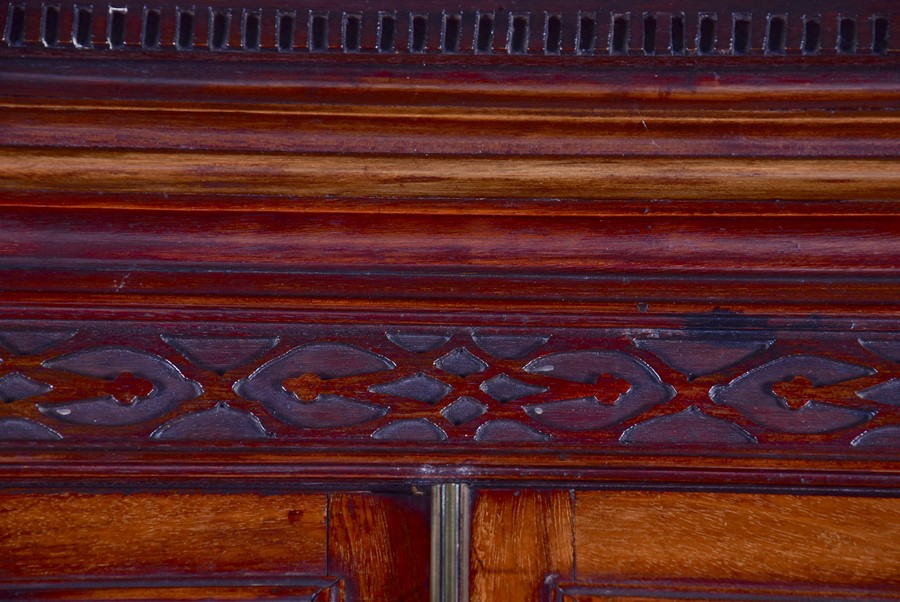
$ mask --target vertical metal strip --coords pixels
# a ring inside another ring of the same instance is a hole
[[[471,539],[471,500],[469,487],[465,484],[459,484],[459,521],[458,571],[456,581],[458,585],[458,601],[463,602],[469,602],[469,559]]]
[[[467,486],[458,482],[432,486],[431,560],[430,597],[431,602],[460,602],[468,599],[468,548],[470,539],[469,532],[469,495]]]
[[[431,547],[430,570],[430,602],[442,602],[442,590],[441,586],[442,572],[442,532],[443,520],[442,515],[443,485],[434,485],[431,489]]]
[[[443,592],[442,602],[458,602],[459,546],[459,491],[460,485],[456,483],[450,483],[443,486],[444,499],[443,510],[442,546],[443,550],[442,592]]]

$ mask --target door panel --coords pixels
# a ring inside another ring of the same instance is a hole
[[[0,598],[88,600],[343,600],[376,601],[420,601],[428,598],[430,556],[429,495],[414,489],[414,494],[364,491],[332,493],[186,493],[164,492],[116,493],[7,493],[0,496]]]
[[[145,577],[156,574],[174,575],[302,574],[327,575],[326,524],[327,496],[320,494],[295,495],[138,493],[120,494],[41,493],[0,495],[0,529],[4,561],[0,571],[8,579],[31,580],[51,575],[58,579],[70,577]]]
[[[900,598],[900,500],[892,498],[815,495],[624,491],[577,491],[561,490],[483,490],[475,492],[472,519],[472,551],[469,580],[473,600],[636,602],[675,600],[883,600]]]
[[[577,492],[576,499],[575,533],[579,580],[609,579],[614,581],[656,579],[847,586],[900,585],[900,500],[879,498],[707,493],[605,492]]]

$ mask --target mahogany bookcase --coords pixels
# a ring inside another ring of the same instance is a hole
[[[335,1],[176,2],[172,0],[12,0],[0,7],[0,553],[0,600],[590,601],[900,600],[900,242],[897,204],[900,199],[900,6],[885,0],[683,0]]]

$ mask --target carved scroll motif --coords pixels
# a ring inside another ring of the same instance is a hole
[[[792,409],[785,400],[774,393],[772,387],[778,383],[785,382],[799,376],[805,377],[816,387],[830,385],[874,374],[874,369],[814,356],[796,355],[778,359],[748,372],[725,385],[717,385],[711,388],[710,397],[716,403],[733,407],[757,424],[778,431],[792,433],[825,433],[857,425],[871,419],[875,412],[854,409],[809,399],[800,409]]]
[[[329,394],[319,394],[311,401],[304,401],[282,385],[287,379],[307,374],[311,374],[326,380],[364,375],[392,370],[396,365],[387,358],[351,345],[339,343],[311,343],[293,349],[264,365],[247,378],[234,383],[234,391],[245,398],[259,402],[277,419],[288,424],[304,428],[329,428],[359,424],[382,416],[388,412],[388,408],[344,396]]]
[[[42,404],[38,407],[42,413],[66,422],[103,426],[117,426],[136,423],[162,416],[176,408],[180,402],[199,396],[203,390],[200,384],[187,378],[169,361],[148,352],[122,347],[107,347],[81,351],[46,361],[43,367],[101,379],[110,380],[127,373],[150,382],[153,387],[148,395],[123,402],[112,395],[79,400],[66,403]]]
[[[605,373],[630,383],[629,391],[619,396],[611,405],[604,405],[595,396],[529,405],[524,407],[525,412],[534,419],[544,424],[566,430],[583,430],[602,429],[624,421],[656,405],[670,401],[675,395],[674,388],[662,382],[656,372],[642,360],[617,351],[581,351],[546,355],[531,362],[523,369],[528,372],[547,375],[560,379],[578,383],[593,384]]]
[[[51,331],[0,328],[0,344],[8,353],[0,361],[0,441],[104,440],[125,442],[150,436],[150,441],[207,444],[263,442],[267,445],[416,443],[428,445],[570,445],[615,449],[627,446],[749,450],[775,446],[797,451],[823,445],[880,454],[897,447],[900,418],[895,340],[842,339],[841,348],[830,338],[804,338],[802,347],[826,354],[833,350],[859,364],[811,354],[777,356],[780,350],[801,347],[793,342],[736,338],[735,333],[691,339],[681,332],[635,340],[627,333],[535,334],[456,328],[434,331],[316,326],[313,342],[307,332],[259,328],[247,336],[217,328],[215,335],[142,333],[108,329]],[[47,359],[55,343],[79,350]],[[295,345],[274,358],[265,356],[285,342]],[[130,346],[97,346],[97,341],[128,341]],[[807,394],[803,380],[808,379],[814,389]],[[146,427],[117,429],[143,423]]]

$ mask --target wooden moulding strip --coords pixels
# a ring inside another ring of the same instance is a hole
[[[5,599],[27,599],[33,602],[50,602],[64,599],[71,602],[84,602],[102,600],[128,600],[132,602],[203,602],[211,599],[228,600],[235,602],[250,602],[275,595],[284,596],[281,600],[308,600],[312,602],[342,602],[344,586],[342,579],[330,577],[282,579],[252,578],[247,577],[231,579],[220,576],[210,576],[205,578],[176,579],[169,577],[134,579],[90,579],[79,578],[21,582],[6,580],[0,586],[0,595]]]
[[[120,193],[297,195],[347,198],[364,194],[381,197],[619,199],[728,200],[801,199],[807,200],[858,199],[892,199],[900,195],[900,170],[896,159],[831,159],[649,158],[637,162],[633,158],[525,157],[444,157],[362,155],[358,156],[213,153],[20,149],[0,149],[0,191],[44,190],[113,192]]]
[[[300,191],[292,196],[238,195],[218,195],[214,193],[156,194],[105,192],[87,190],[71,192],[24,189],[13,191],[0,191],[0,207],[107,210],[149,209],[153,211],[192,212],[214,210],[219,213],[265,212],[346,214],[351,213],[378,214],[422,214],[445,217],[474,216],[614,217],[634,216],[680,218],[728,217],[755,218],[770,216],[786,219],[808,216],[845,218],[882,216],[889,218],[897,217],[898,203],[893,200],[791,200],[765,201],[701,199],[691,201],[663,199],[628,200],[614,199],[599,200],[586,198],[559,199],[551,198],[459,198],[383,197],[356,196],[340,198],[306,196]]]
[[[897,220],[883,216],[834,218],[830,216],[673,218],[646,216],[613,217],[467,216],[251,213],[239,215],[212,211],[191,213],[148,211],[9,209],[0,212],[0,228],[5,242],[0,267],[12,270],[159,270],[184,273],[211,271],[241,272],[240,278],[268,286],[253,273],[286,274],[310,273],[327,286],[323,274],[343,274],[348,280],[369,281],[372,296],[390,282],[385,276],[445,276],[464,272],[470,277],[522,279],[514,288],[520,297],[548,299],[528,292],[527,286],[540,286],[549,275],[570,279],[651,276],[680,279],[688,275],[745,278],[832,278],[850,280],[873,278],[875,287],[894,286],[898,256]],[[128,288],[110,288],[106,294],[120,294]],[[596,297],[598,291],[585,290],[576,283],[570,285]],[[620,291],[634,290],[628,280]],[[14,281],[5,286],[22,290]]]
[[[146,451],[90,448],[49,450],[6,448],[0,463],[0,477],[4,489],[47,489],[84,488],[88,490],[129,487],[145,490],[172,488],[191,491],[215,483],[217,489],[239,491],[261,487],[283,490],[322,488],[322,484],[367,483],[385,487],[415,483],[427,484],[450,480],[542,487],[552,482],[580,488],[604,489],[695,490],[740,492],[757,490],[800,493],[850,493],[894,496],[900,483],[900,468],[895,458],[854,458],[846,452],[836,456],[792,458],[781,454],[760,457],[729,455],[707,456],[666,453],[594,453],[555,449],[509,452],[509,445],[454,452],[423,451],[419,444],[404,449],[328,447],[320,446],[303,451],[235,449],[192,451],[185,449]]]
[[[900,154],[900,139],[896,135],[900,118],[887,111],[842,111],[802,110],[774,113],[770,110],[734,111],[636,107],[627,110],[603,109],[567,109],[563,107],[506,108],[281,104],[265,105],[135,101],[131,102],[0,99],[0,146],[59,148],[180,151],[376,154],[385,155],[566,157],[668,157],[820,158],[891,158]]]
[[[705,65],[694,59],[662,59],[649,64],[644,59],[612,58],[580,59],[575,63],[562,63],[549,57],[528,57],[513,65],[499,58],[474,57],[393,57],[390,70],[383,64],[358,55],[322,56],[298,63],[276,54],[269,62],[228,54],[228,60],[209,60],[209,54],[178,53],[177,60],[146,61],[74,58],[66,54],[44,59],[4,57],[0,71],[0,87],[7,99],[69,98],[90,99],[106,102],[161,100],[176,102],[251,103],[259,105],[286,104],[491,107],[595,109],[599,107],[629,109],[717,108],[726,110],[755,109],[760,110],[818,108],[833,110],[896,107],[900,91],[896,57],[778,59],[773,65],[717,56],[713,65]]]

